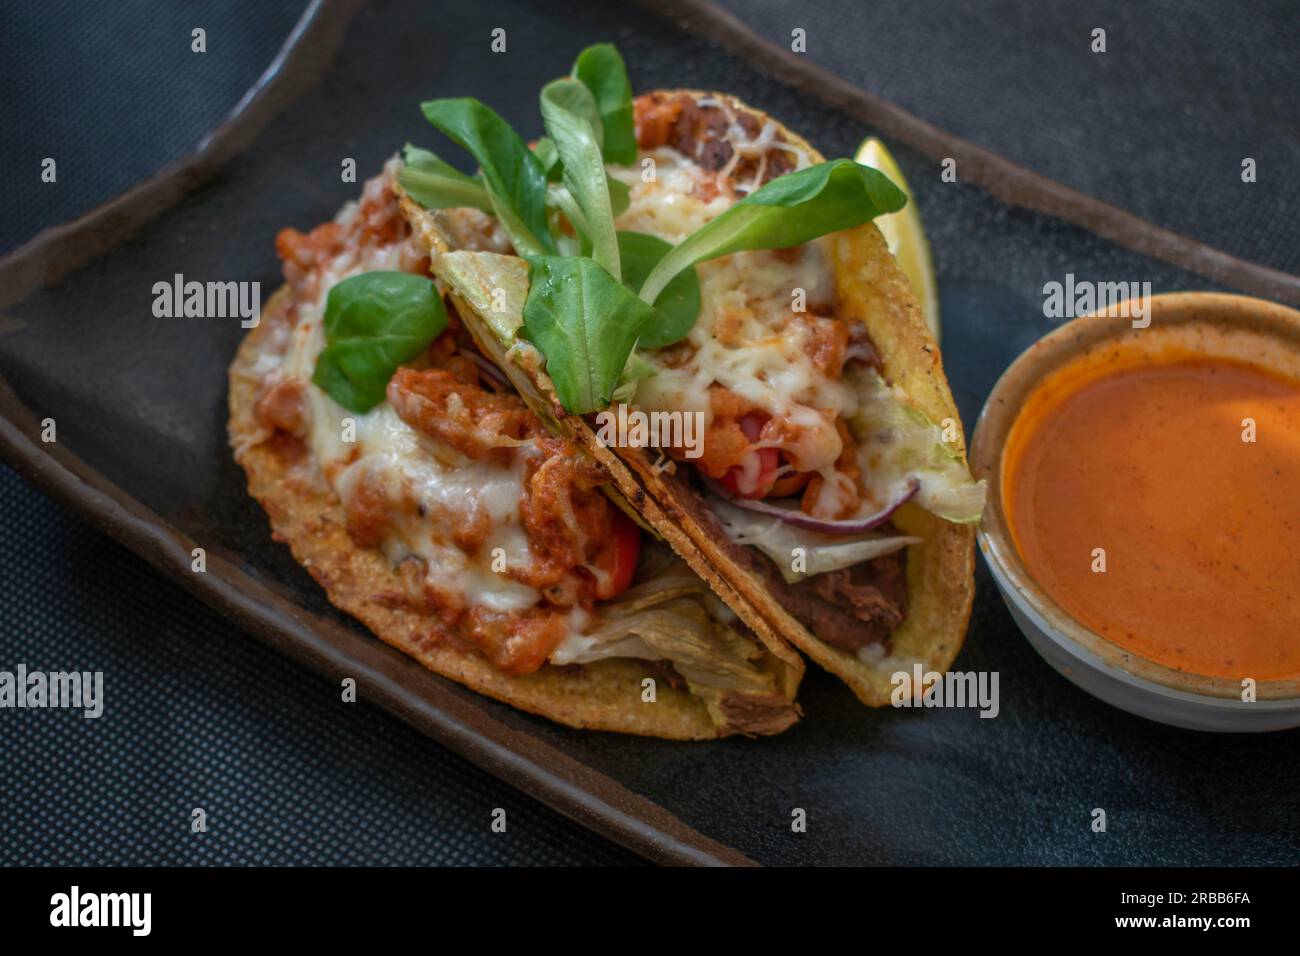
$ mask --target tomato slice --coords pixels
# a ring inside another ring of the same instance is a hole
[[[733,466],[722,477],[722,485],[738,497],[754,499],[764,498],[772,491],[779,467],[779,452],[774,448],[763,447],[751,449],[749,453],[757,458],[757,467]],[[757,413],[749,413],[740,418],[738,424],[748,439],[753,443],[758,440],[768,416]]]
[[[779,453],[773,448],[753,449],[751,453],[757,456],[758,466],[756,475],[752,478],[747,476],[745,467],[737,466],[730,468],[722,478],[722,483],[730,492],[738,497],[755,499],[764,498],[770,493],[776,482],[776,477],[779,466]]]
[[[615,507],[612,514],[611,545],[601,553],[602,564],[609,563],[605,582],[597,588],[596,595],[599,600],[608,600],[627,590],[635,574],[641,548],[641,530],[634,521]]]

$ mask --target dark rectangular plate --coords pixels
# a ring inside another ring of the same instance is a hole
[[[225,371],[242,332],[236,320],[154,318],[152,286],[179,273],[198,280],[258,280],[267,292],[280,282],[272,244],[277,229],[326,221],[358,188],[339,180],[344,157],[367,176],[406,141],[434,142],[416,104],[439,95],[479,95],[530,136],[538,132],[536,93],[586,43],[613,39],[625,53],[636,89],[679,86],[727,90],[782,119],[830,156],[851,155],[874,119],[886,130],[923,211],[939,271],[947,371],[968,426],[999,373],[1018,352],[1051,327],[1042,310],[1042,283],[1065,277],[1151,281],[1154,291],[1224,288],[1263,292],[1294,301],[1295,278],[1248,266],[1076,197],[797,64],[765,55],[761,45],[699,3],[672,4],[678,21],[647,10],[590,2],[565,4],[563,17],[523,3],[406,4],[391,0],[352,10],[348,3],[313,7],[267,80],[194,158],[87,218],[34,241],[1,266],[6,306],[0,318],[0,451],[30,480],[79,510],[252,631],[313,668],[358,678],[362,697],[377,702],[504,779],[652,859],[669,862],[1282,864],[1297,862],[1300,750],[1296,733],[1243,737],[1197,735],[1143,722],[1095,701],[1052,672],[1022,640],[981,565],[971,629],[957,668],[1000,672],[1001,714],[987,721],[972,710],[871,711],[814,668],[800,697],[807,718],[779,738],[683,744],[571,731],[487,700],[421,669],[330,608],[321,591],[271,536],[225,444]],[[959,156],[960,182],[941,182],[936,158]],[[509,55],[488,52],[491,29],[508,30]],[[1111,826],[1099,837],[1089,826],[1093,807],[1106,808]],[[208,549],[207,572],[189,571],[194,546]],[[58,442],[41,443],[39,422],[56,419]],[[807,833],[790,832],[795,808],[808,812]],[[1057,211],[1110,236],[1043,214]]]

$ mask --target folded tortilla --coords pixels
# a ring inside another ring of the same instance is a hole
[[[376,635],[435,672],[513,706],[570,726],[677,739],[709,739],[737,733],[757,735],[781,732],[798,718],[794,697],[804,667],[801,658],[763,621],[752,634],[725,620],[707,586],[661,546],[647,541],[632,588],[612,600],[597,602],[590,642],[566,649],[565,660],[517,677],[503,672],[479,654],[438,637],[433,611],[389,597],[405,590],[399,566],[378,547],[359,547],[349,534],[346,508],[314,457],[310,443],[269,425],[256,411],[272,371],[282,364],[298,318],[294,290],[287,286],[277,291],[264,308],[260,324],[246,335],[229,370],[229,435],[236,459],[247,473],[249,493],[265,508],[275,534],[324,589],[333,605],[361,621]],[[708,574],[713,591],[735,600],[718,571],[695,562]],[[670,679],[651,665],[654,660],[669,660],[682,680]],[[654,701],[647,700],[645,678],[655,678]],[[609,655],[609,648],[626,649],[627,656]]]
[[[482,349],[508,373],[522,396],[556,432],[571,436],[606,467],[619,490],[758,635],[773,630],[844,681],[865,704],[878,707],[890,703],[894,675],[919,663],[925,671],[945,671],[961,648],[973,601],[974,525],[947,521],[911,503],[894,513],[892,523],[899,533],[919,539],[906,550],[906,612],[902,621],[873,653],[854,653],[821,638],[795,616],[791,596],[772,563],[755,549],[731,541],[710,503],[685,476],[690,467],[664,470],[659,454],[638,448],[604,448],[588,419],[567,413],[559,403],[539,352],[517,337],[528,287],[528,266],[522,259],[483,251],[472,240],[475,212],[425,209],[399,189],[403,212],[432,258],[434,273],[449,287],[454,301]],[[954,422],[958,433],[951,453],[964,463],[965,449],[957,410],[942,367],[938,346],[928,329],[911,288],[875,225],[871,223],[826,238],[834,277],[835,315],[864,321],[878,360],[880,377],[930,422]],[[811,164],[823,159],[809,144],[769,116],[725,94],[680,90],[647,94],[657,98],[690,97],[698,104],[723,105],[737,118],[731,129],[774,130],[774,141],[802,152]]]

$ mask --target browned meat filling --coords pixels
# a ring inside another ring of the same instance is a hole
[[[639,146],[643,149],[669,146],[692,158],[706,171],[717,172],[727,166],[734,154],[734,148],[727,138],[733,117],[721,105],[701,105],[694,96],[684,93],[653,92],[639,97],[634,102],[636,133]],[[761,185],[792,170],[795,164],[789,152],[773,147],[761,156],[743,156],[736,164],[731,177],[736,183],[751,183],[761,168]],[[735,110],[734,118],[747,138],[754,139],[760,134],[760,124],[756,115],[744,110]],[[778,132],[776,138],[784,143],[784,137]]]

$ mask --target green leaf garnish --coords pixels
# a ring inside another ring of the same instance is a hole
[[[617,179],[607,176],[608,188],[612,213],[615,219],[628,209],[630,203],[630,189],[627,184]]]
[[[547,356],[546,370],[565,409],[574,414],[585,414],[608,406],[642,328],[655,315],[652,309],[589,257],[530,257],[530,285],[523,312],[523,333]]]
[[[311,381],[347,409],[363,414],[384,400],[389,380],[400,365],[418,356],[447,327],[448,315],[432,279],[403,272],[370,272],[344,279],[329,290],[324,319],[325,347],[318,356]]]
[[[695,323],[701,308],[701,298],[698,275],[693,266],[688,266],[676,275],[667,285],[654,303],[655,316],[642,330],[637,347],[645,349],[657,349],[674,343],[685,337]],[[673,248],[668,242],[651,235],[628,231],[618,231],[618,239],[624,284],[633,290],[639,289],[654,269]]]
[[[555,145],[563,165],[562,181],[580,211],[579,222],[574,222],[591,244],[593,259],[617,281],[621,274],[610,194],[600,146],[600,119],[594,98],[586,86],[576,80],[562,79],[546,84],[540,95],[541,112],[547,131]],[[569,209],[564,209],[572,221],[574,217]]]
[[[487,105],[473,98],[429,100],[421,105],[422,113],[430,123],[471,154],[481,167],[483,179],[494,211],[520,255],[531,255],[556,251],[546,220],[546,175],[540,162],[509,124]]]
[[[562,169],[558,152],[553,141],[546,137],[541,137],[532,145],[532,151],[541,165],[547,180],[552,183],[560,181]]]
[[[480,177],[465,177],[430,153],[409,149],[401,184],[425,206],[471,205],[494,212],[518,253],[528,260],[531,283],[524,306],[522,333],[542,351],[561,403],[572,413],[584,414],[606,406],[615,392],[628,396],[653,366],[634,357],[633,348],[658,349],[684,339],[696,321],[702,304],[695,263],[745,250],[790,248],[901,209],[906,197],[884,174],[846,159],[823,163],[772,180],[674,247],[652,236],[615,230],[614,220],[629,204],[629,187],[607,175],[605,164],[634,165],[637,155],[631,89],[623,60],[612,44],[599,44],[581,51],[570,78],[547,83],[540,96],[547,135],[530,150],[502,118],[474,99],[436,100],[421,105],[427,119],[473,155],[481,167]],[[572,225],[576,238],[548,228],[563,217]]]
[[[429,151],[407,144],[403,152],[404,165],[398,176],[399,183],[415,200],[427,209],[474,207],[489,213],[494,212],[488,193],[482,182],[459,171]]]
[[[549,199],[560,211],[573,227],[581,242],[581,251],[583,255],[591,255],[590,231],[585,212],[566,185],[551,186],[548,193]]]
[[[907,201],[904,193],[881,172],[846,159],[836,159],[778,177],[746,197],[679,244],[653,271],[640,290],[641,299],[652,304],[673,278],[689,265],[745,250],[790,248],[829,234],[853,228],[880,215],[899,211]]]
[[[630,355],[611,397],[611,404],[625,404],[631,401],[635,395],[640,382],[657,374],[656,368],[634,350]]]
[[[589,89],[599,110],[603,130],[602,145],[604,160],[618,165],[629,166],[636,162],[637,146],[635,137],[632,93],[624,62],[614,45],[605,43],[591,46],[582,51],[575,62],[571,75]]]

